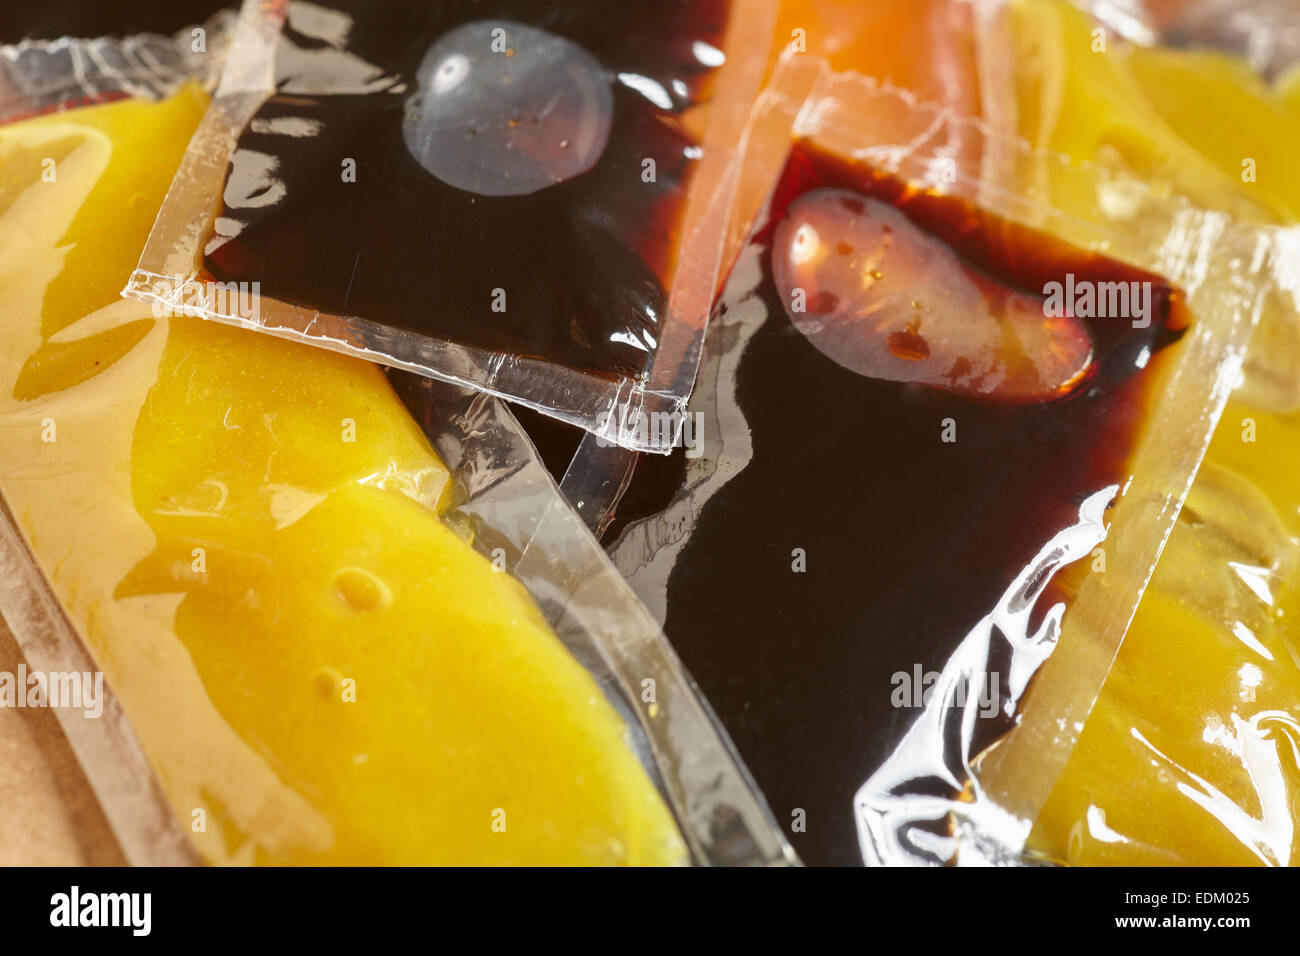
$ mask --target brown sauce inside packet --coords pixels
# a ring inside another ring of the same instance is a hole
[[[706,96],[710,76],[722,61],[721,44],[730,9],[727,0],[639,2],[504,0],[426,4],[332,2],[327,17],[290,10],[277,56],[278,89],[240,135],[203,267],[218,281],[259,281],[262,294],[330,314],[362,317],[381,325],[517,356],[535,357],[609,377],[641,373],[655,351],[689,179],[701,152],[682,115]]]
[[[714,415],[703,415],[703,459],[641,457],[610,533],[615,561],[633,579],[659,546],[689,530],[667,576],[665,630],[739,749],[781,823],[803,822],[790,839],[808,864],[861,863],[852,798],[920,713],[919,703],[956,646],[1056,532],[1077,523],[1082,500],[1125,481],[1152,372],[1188,323],[1181,293],[1163,279],[991,215],[959,199],[912,188],[887,175],[800,144],[794,149],[773,199],[770,215],[744,255],[761,262],[761,277],[737,267],[721,297],[692,411],[735,401],[749,434],[708,435]],[[709,470],[721,447],[730,456],[749,443],[734,475],[681,512],[681,492]],[[993,739],[1008,727],[998,701],[990,699],[975,734]],[[1128,315],[1106,314],[1112,290],[1103,283],[1131,283]],[[708,350],[724,350],[735,375],[719,381]],[[1066,596],[1053,584],[1037,613]],[[677,506],[656,525],[654,515],[674,500]]]

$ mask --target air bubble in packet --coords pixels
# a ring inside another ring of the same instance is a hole
[[[488,6],[472,3],[249,2],[213,107],[198,131],[126,294],[338,351],[503,396],[628,446],[661,453],[671,446],[692,383],[716,277],[726,212],[735,180],[735,150],[763,68],[772,28],[772,0],[724,0],[622,3],[509,0]]]

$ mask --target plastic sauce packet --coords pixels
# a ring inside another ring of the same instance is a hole
[[[0,284],[11,313],[0,358],[0,487],[7,510],[0,526],[0,610],[44,687],[129,860],[140,863],[221,862],[782,862],[788,847],[661,636],[565,505],[505,408],[484,398],[456,418],[425,419],[441,459],[375,365],[186,317],[165,317],[117,295],[207,98],[185,85],[158,104],[129,99],[0,127],[2,235],[14,242]]]
[[[762,91],[748,120],[741,143],[744,153],[722,253],[723,266],[729,266],[741,250],[789,152],[789,127],[825,61],[834,70],[859,69],[890,85],[901,86],[959,116],[980,116],[984,94],[978,61],[976,35],[981,26],[980,8],[963,0],[915,0],[909,4],[856,3],[845,0],[783,0],[780,5]],[[660,475],[680,473],[680,462],[639,460],[604,441],[585,441],[575,463],[576,448],[581,440],[525,415],[520,417],[571,501],[599,536],[613,519],[612,500],[625,493],[636,496],[659,480],[641,480],[628,489],[632,467]],[[679,429],[676,434],[677,446],[697,454],[693,432]],[[649,503],[624,499],[619,510],[623,514],[645,514]],[[781,84],[770,82],[784,56],[788,59]],[[790,64],[806,61],[811,68],[799,76]],[[726,275],[720,271],[715,298]]]
[[[564,484],[595,526],[609,525],[613,561],[660,619],[806,862],[1011,862],[1020,858],[1033,820],[1071,751],[1222,408],[1275,265],[1275,236],[1168,195],[1056,156],[1046,163],[1051,189],[1103,199],[1086,214],[1070,214],[1016,187],[1043,158],[1020,141],[855,74],[832,72],[812,57],[790,57],[753,128],[786,136],[785,166],[721,297],[686,423],[695,440],[665,465],[584,444]],[[1042,789],[1007,769],[1030,765]],[[1078,575],[1102,560],[1106,572]]]
[[[1110,35],[1104,57],[1092,52],[1097,22],[1061,3],[1021,0],[1007,6],[1004,44],[987,50],[988,62],[1010,74],[1005,89],[1015,92],[1003,114],[1016,119],[1023,135],[1058,153],[1211,202],[1248,222],[1293,224],[1275,233],[1278,248],[1276,284],[1264,299],[1239,380],[1127,634],[1063,772],[1039,814],[1027,846],[1036,857],[1082,864],[1167,865],[1296,864],[1294,832],[1300,817],[1300,706],[1296,705],[1300,676],[1291,621],[1296,614],[1296,496],[1288,478],[1300,453],[1296,414],[1300,404],[1300,253],[1296,227],[1300,196],[1291,177],[1277,175],[1300,144],[1300,102],[1293,83],[1267,67],[1193,43],[1186,50],[1126,43]],[[1088,214],[1097,198],[1057,189],[1053,201]],[[1243,20],[1285,35],[1283,10],[1270,25],[1259,19],[1264,5],[1243,5]],[[1063,106],[1087,96],[1099,104],[1087,116]],[[1232,124],[1206,124],[1205,115],[1232,116]]]
[[[120,37],[32,39],[0,46],[0,122],[11,122],[36,113],[129,97],[155,99],[169,94],[183,83],[196,78],[213,86],[222,69],[223,53],[234,19],[233,12],[221,9],[200,26],[186,27],[170,37],[149,33]]]
[[[494,7],[494,19],[484,19],[475,4],[250,3],[245,4],[219,92],[193,143],[125,294],[224,322],[255,328],[503,396],[631,447],[654,451],[670,448],[692,383],[716,277],[740,134],[760,77],[772,27],[772,0],[658,4],[512,2]]]

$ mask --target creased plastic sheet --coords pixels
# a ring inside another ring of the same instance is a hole
[[[1238,57],[1269,79],[1280,76],[1300,61],[1300,8],[1287,0],[1076,0],[1077,5],[1123,37],[1145,45],[1165,45],[1173,47],[1215,49]]]
[[[225,46],[235,17],[231,11],[222,10],[200,26],[186,28],[169,37],[155,34],[92,38],[65,37],[54,40],[28,40],[0,46],[0,123],[47,110],[128,97],[156,99],[173,92],[181,83],[197,77],[213,86],[221,71]]]

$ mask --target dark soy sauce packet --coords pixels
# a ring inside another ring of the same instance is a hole
[[[1067,218],[986,172],[982,158],[1023,148],[861,77],[812,71],[814,81],[802,110],[789,120],[784,165],[718,300],[687,418],[691,439],[666,459],[584,441],[562,486],[665,631],[713,707],[805,863],[1020,861],[1022,841],[1087,712],[1126,622],[1220,411],[1234,355],[1255,321],[1271,245],[1268,236],[1166,197],[1143,195],[1140,227]],[[989,774],[980,756],[999,747],[1042,772],[1041,793],[1019,786],[1020,774]],[[1102,189],[1093,171],[1061,165],[1060,184]],[[1104,541],[1107,572],[1090,573]]]
[[[753,101],[771,37],[772,0],[633,2],[510,0],[424,4],[332,0],[328,3],[246,3],[221,88],[177,181],[187,186],[166,208],[126,294],[353,354],[505,397],[633,448],[665,452],[676,436],[643,427],[650,415],[676,421],[690,391],[716,278],[739,141]]]

